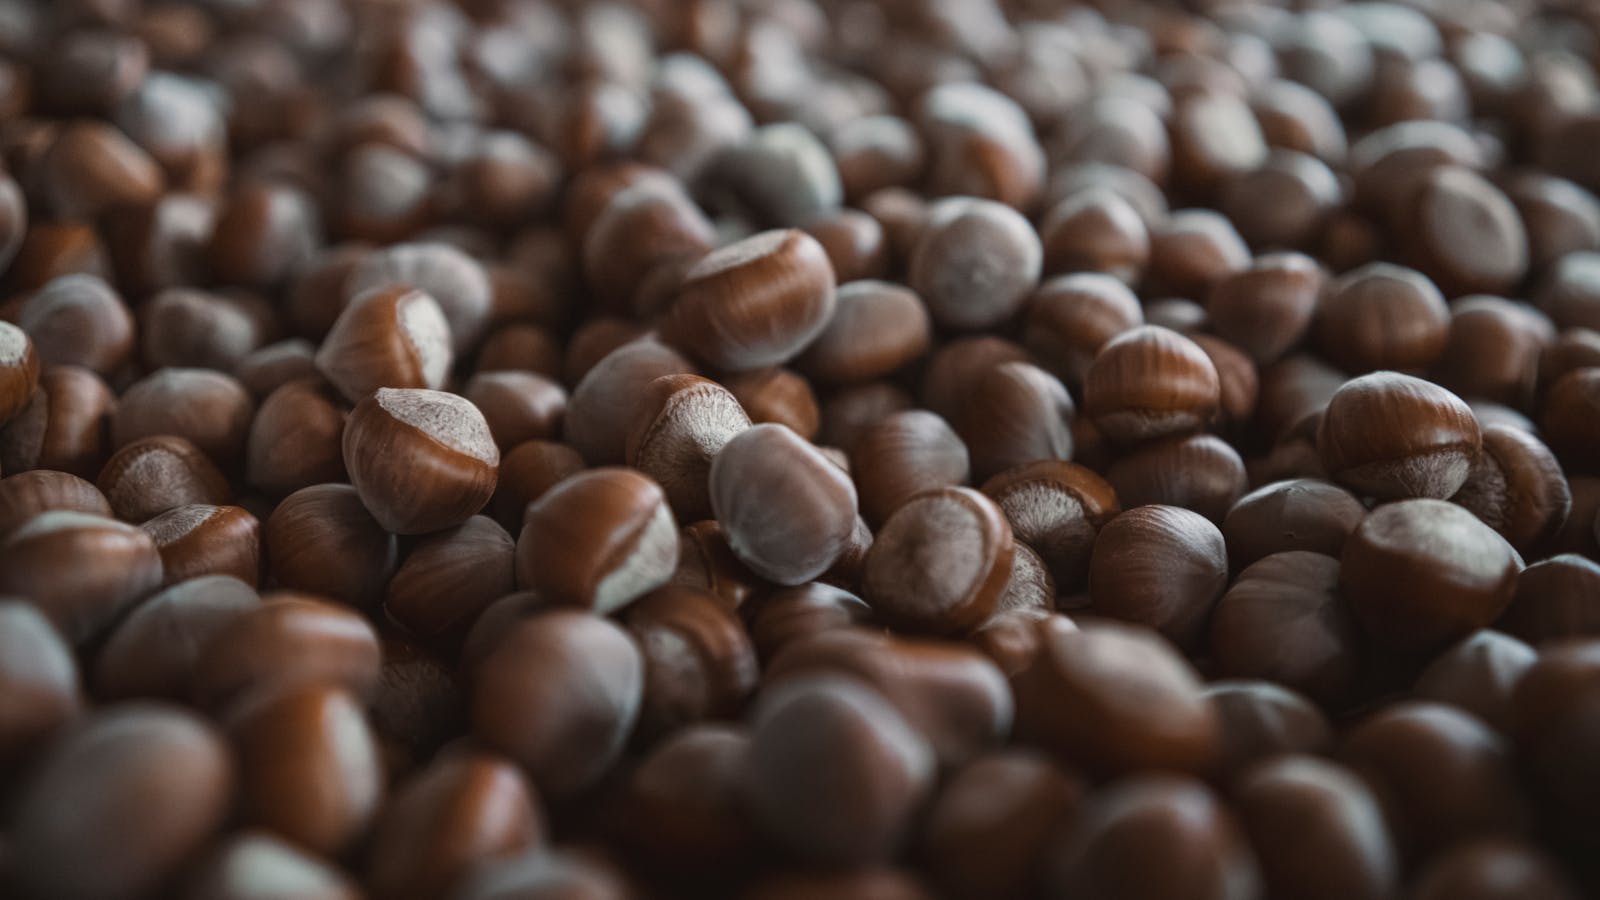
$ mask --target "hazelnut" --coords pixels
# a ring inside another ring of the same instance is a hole
[[[166,435],[136,439],[116,452],[101,471],[97,484],[119,518],[132,522],[142,522],[170,509],[194,503],[217,505],[226,503],[232,496],[227,480],[200,449],[184,438]]]
[[[92,484],[71,474],[45,469],[37,469],[15,474],[0,480],[0,540],[40,513],[55,510],[69,511],[113,519],[114,514],[104,495]]]
[[[40,513],[11,532],[0,545],[0,555],[7,563],[0,567],[0,593],[25,597],[38,607],[75,646],[97,638],[125,610],[161,585],[163,562],[150,536],[131,525],[77,511],[54,510]]]
[[[229,575],[254,587],[261,577],[260,523],[252,514],[238,507],[196,504],[177,507],[157,515],[140,526],[152,539],[161,555],[164,568],[164,584],[168,585],[206,575]]]
[[[1114,488],[1097,474],[1082,466],[1063,461],[1045,461],[1025,464],[998,474],[983,485],[983,492],[998,505],[1018,540],[1024,541],[1040,555],[1060,591],[1072,592],[1082,588],[1088,575],[1091,553],[1099,530],[1122,510]]]
[[[1344,544],[1341,575],[1345,596],[1362,627],[1375,642],[1395,650],[1421,652],[1435,650],[1495,620],[1511,602],[1522,563],[1515,550],[1497,533],[1461,506],[1433,499],[1415,499],[1386,504],[1369,513]]]
[[[857,495],[849,476],[791,430],[781,425],[761,424],[745,430],[728,441],[712,462],[709,481],[712,508],[735,555],[758,574],[780,585],[803,584],[828,570],[847,549],[856,525]]]
[[[695,521],[712,515],[708,482],[712,460],[733,437],[751,426],[749,418],[734,395],[717,383],[691,374],[665,375],[649,383],[636,405],[634,424],[629,434],[624,457],[629,464],[657,481],[680,520]]]
[[[659,484],[633,470],[607,467],[580,472],[557,484],[529,505],[517,544],[516,567],[518,587],[535,591],[552,602],[586,608],[608,615],[670,580],[678,558],[678,535],[665,494]]]
[[[355,603],[369,603],[379,598],[398,565],[397,540],[372,517],[352,486],[341,484],[322,484],[300,489],[283,500],[267,519],[264,531],[265,550],[272,576],[283,587]]]
[[[686,273],[662,325],[663,338],[716,368],[732,371],[743,371],[781,364],[796,355],[824,329],[835,306],[834,273],[823,247],[807,234],[793,229],[765,232],[710,253]]]
[[[318,377],[292,381],[276,389],[262,402],[250,427],[246,442],[245,483],[272,496],[282,496],[312,485],[346,480],[346,471],[342,453],[342,442],[348,411],[335,391]]]
[[[1012,531],[999,507],[985,495],[967,488],[947,487],[923,491],[900,506],[878,531],[866,558],[863,579],[863,596],[886,622],[910,629],[945,634],[958,634],[978,626],[993,613],[1011,575],[1014,547]]]
[[[485,516],[475,516],[458,526],[422,538],[414,545],[389,582],[382,605],[389,618],[423,640],[458,641],[482,611],[495,600],[514,591],[515,542],[506,530]]]
[[[23,330],[8,322],[0,321],[0,428],[16,417],[29,403],[38,384],[40,371],[40,360],[32,341]]]
[[[1128,443],[1196,430],[1211,419],[1220,404],[1222,388],[1214,365],[1197,344],[1179,334],[1151,324],[1128,330],[1107,342],[1096,357],[1084,381],[1084,410],[1111,440]]]
[[[1205,624],[1229,580],[1224,538],[1215,525],[1193,511],[1170,506],[1152,505],[1128,509],[1101,526],[1095,539],[1089,569],[1090,610],[1096,614],[1144,625],[1157,630],[1182,648],[1194,647],[1202,637]]]
[[[454,358],[450,348],[451,332],[440,307],[429,294],[406,287],[377,289],[356,296],[339,316],[314,358],[319,371],[342,392],[349,402],[357,403],[381,387],[438,389],[445,384]]]
[[[236,616],[259,606],[261,601],[254,588],[228,575],[209,575],[172,584],[138,605],[118,623],[96,655],[92,682],[95,696],[105,702],[137,697],[162,697],[185,703],[192,695],[196,665],[206,643]]]
[[[1466,482],[1482,442],[1480,428],[1469,407],[1456,396],[1430,382],[1393,372],[1377,372],[1350,380],[1332,396],[1317,431],[1317,449],[1323,465],[1334,479],[1365,494],[1388,500],[1411,497],[1449,498]]]
[[[255,412],[255,403],[243,386],[231,376],[213,370],[169,367],[161,369],[128,387],[121,397],[111,419],[111,438],[113,447],[120,448],[142,438],[169,435],[187,439],[222,469],[231,469],[243,457],[246,440]]]
[[[482,509],[493,494],[500,457],[486,421],[476,407],[462,397],[438,391],[382,388],[355,406],[342,438],[344,461],[357,492],[376,520],[387,530],[400,534],[422,534],[458,525]]]

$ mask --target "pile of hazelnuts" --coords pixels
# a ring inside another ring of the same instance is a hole
[[[0,897],[215,900],[1571,900],[1600,893],[1600,11],[1581,0],[1294,2],[1213,0],[0,0]]]

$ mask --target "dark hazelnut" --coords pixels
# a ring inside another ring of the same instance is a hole
[[[1087,798],[1076,826],[1068,830],[1050,858],[1050,883],[1054,896],[1175,898],[1200,894],[1221,898],[1260,896],[1261,878],[1245,837],[1225,804],[1203,782],[1181,775],[1150,772],[1115,782]],[[1149,864],[1151,858],[1167,861],[1162,865]],[[1140,848],[1139,852],[1126,852],[1128,845]]]
[[[1366,634],[1379,645],[1402,652],[1430,652],[1493,622],[1510,604],[1523,561],[1501,536],[1463,508],[1440,500],[1415,499],[1386,504],[1369,513],[1344,544],[1341,575],[1345,596]]]
[[[1137,283],[1150,254],[1150,238],[1144,221],[1134,207],[1110,188],[1101,187],[1083,190],[1066,197],[1046,214],[1039,227],[1043,252],[1043,271],[1048,274],[1079,272],[1103,273],[1127,284]]]
[[[1385,263],[1374,263],[1345,274],[1328,285],[1318,309],[1314,328],[1317,344],[1323,354],[1336,365],[1358,374],[1377,370],[1422,371],[1435,363],[1447,349],[1450,324],[1450,313],[1439,290],[1422,273]]]
[[[567,402],[567,392],[554,380],[532,371],[506,371],[480,372],[467,381],[462,391],[464,398],[480,409],[498,446],[504,452],[529,440],[557,438],[560,434]]]
[[[1250,769],[1235,783],[1231,793],[1240,821],[1253,846],[1266,890],[1272,895],[1310,898],[1367,898],[1373,900],[1394,895],[1400,881],[1401,865],[1377,798],[1362,780],[1340,765],[1307,755],[1284,755]]]
[[[616,464],[624,460],[628,434],[633,425],[635,406],[648,384],[660,376],[695,372],[689,361],[667,346],[651,339],[638,339],[625,343],[598,360],[577,382],[569,398],[564,428],[565,440],[592,465]]]
[[[1359,723],[1346,734],[1337,756],[1366,780],[1378,798],[1399,848],[1408,855],[1422,856],[1476,836],[1519,834],[1527,827],[1526,799],[1518,782],[1510,742],[1478,719],[1452,707],[1426,702],[1405,702],[1390,706]]]
[[[1571,494],[1562,469],[1548,447],[1526,430],[1496,424],[1482,430],[1482,449],[1462,486],[1450,499],[1471,511],[1496,530],[1521,552],[1526,553],[1549,540],[1563,526],[1571,508]]]
[[[1192,668],[1174,648],[1151,630],[1110,623],[1097,623],[1080,629],[1049,630],[1032,660],[1012,677],[1016,697],[1019,735],[1097,773],[1120,773],[1155,768],[1183,771],[1206,771],[1216,759],[1221,734],[1217,715]],[[1144,700],[1132,705],[1124,700],[1134,690]]]
[[[1522,641],[1501,632],[1485,629],[1477,631],[1448,648],[1423,670],[1411,690],[1418,698],[1454,706],[1476,716],[1502,733],[1510,733],[1514,722],[1512,705],[1515,688],[1525,673],[1538,659],[1537,651]]]
[[[1089,566],[1090,610],[1100,615],[1144,625],[1157,630],[1180,646],[1193,647],[1202,639],[1205,624],[1227,585],[1227,558],[1223,537],[1214,524],[1190,510],[1157,505],[1129,509],[1102,525],[1095,540]]]
[[[1268,484],[1243,497],[1229,510],[1221,525],[1232,566],[1237,571],[1271,554],[1290,551],[1312,551],[1338,559],[1348,537],[1366,516],[1367,510],[1353,494],[1330,483],[1313,479],[1294,479]]]
[[[1209,655],[1217,673],[1226,677],[1257,678],[1279,683],[1335,707],[1350,698],[1362,671],[1362,649],[1355,623],[1339,590],[1340,562],[1335,558],[1308,551],[1290,551],[1266,556],[1245,568],[1218,602],[1209,624]]]
[[[1600,634],[1600,575],[1600,563],[1573,553],[1564,553],[1533,563],[1519,574],[1512,602],[1495,626],[1531,644],[1540,645],[1556,639]]]
[[[1267,681],[1222,679],[1211,683],[1206,692],[1214,706],[1221,723],[1222,744],[1220,771],[1231,776],[1241,773],[1257,762],[1290,753],[1322,753],[1332,745],[1333,730],[1326,716],[1311,700],[1282,686]]]
[[[891,858],[907,839],[913,814],[933,785],[936,761],[927,743],[883,697],[852,678],[813,674],[764,693],[756,709],[743,792],[745,804],[761,833],[793,856],[820,864],[851,865]]]
[[[1217,282],[1207,296],[1208,321],[1219,336],[1237,346],[1260,365],[1274,362],[1300,343],[1310,327],[1324,279],[1323,272],[1314,260],[1299,253],[1275,253],[1259,257],[1249,266]]]
[[[1318,454],[1331,477],[1359,492],[1386,500],[1413,497],[1444,499],[1454,495],[1468,479],[1482,443],[1481,430],[1469,407],[1453,394],[1429,382],[1394,372],[1377,372],[1347,381],[1333,396],[1317,430]]]

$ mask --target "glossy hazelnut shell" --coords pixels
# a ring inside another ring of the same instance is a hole
[[[499,453],[488,438],[488,424],[472,404],[454,397],[468,421],[461,427],[477,429],[460,437],[486,444],[479,453],[450,445],[418,425],[409,424],[386,406],[387,398],[403,392],[381,390],[357,404],[346,425],[342,440],[343,457],[353,485],[375,519],[387,530],[399,534],[422,534],[458,525],[482,509],[491,498],[497,480]],[[446,395],[418,402],[441,403]]]
[[[835,305],[834,274],[825,251],[812,237],[796,230],[766,232],[713,252],[687,272],[661,328],[664,338],[717,368],[736,372],[780,364],[796,356],[824,328]]]
[[[1480,427],[1470,409],[1459,398],[1429,382],[1392,372],[1379,372],[1348,381],[1331,399],[1316,433],[1319,456],[1333,479],[1364,494],[1385,499],[1420,497],[1443,499],[1453,495],[1465,481],[1482,443]]]
[[[661,486],[635,470],[602,467],[577,474],[555,486],[529,506],[516,549],[517,584],[523,589],[536,591],[556,603],[597,610],[603,614],[619,609],[670,579],[678,557],[678,536]]]

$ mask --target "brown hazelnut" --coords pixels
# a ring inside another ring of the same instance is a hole
[[[1250,267],[1224,278],[1212,287],[1207,298],[1208,321],[1217,334],[1245,351],[1256,362],[1263,365],[1276,361],[1300,342],[1310,327],[1325,276],[1315,260],[1299,253],[1276,253],[1258,257]]]
[[[70,511],[113,519],[114,514],[104,495],[92,484],[71,474],[47,469],[36,469],[12,475],[0,480],[0,541],[38,514],[54,510]]]
[[[880,525],[905,502],[925,489],[966,484],[969,472],[967,448],[943,419],[925,410],[909,410],[889,415],[866,428],[855,442],[850,455],[852,477],[856,486],[862,512],[869,524]]]
[[[381,387],[438,389],[444,385],[453,361],[449,326],[437,302],[427,294],[409,287],[378,289],[355,297],[340,315],[315,356],[317,367],[344,395],[349,402],[356,403]]]
[[[565,390],[553,380],[529,371],[494,371],[475,374],[463,388],[462,394],[482,412],[500,449],[505,451],[529,440],[559,437],[565,412],[567,397]]]
[[[1034,656],[1011,680],[1017,703],[1017,735],[1095,773],[1122,773],[1153,769],[1203,773],[1215,762],[1221,746],[1221,721],[1197,674],[1179,652],[1151,630],[1113,623],[1096,623],[1080,629],[1056,628],[1049,629]],[[1131,695],[1142,698],[1138,703],[1125,702]]]
[[[1156,503],[1191,510],[1218,524],[1246,489],[1247,479],[1244,464],[1232,446],[1214,435],[1199,434],[1164,439],[1139,446],[1118,458],[1105,469],[1107,479],[1126,509]]]
[[[773,368],[733,374],[723,378],[722,383],[735,397],[753,423],[770,423],[786,426],[806,440],[815,439],[820,426],[820,412],[815,394],[805,378],[786,368]]]
[[[535,591],[551,602],[596,610],[604,615],[616,611],[670,580],[678,559],[678,534],[663,489],[648,477],[629,469],[605,467],[578,473],[552,487],[529,505],[517,544],[516,563],[517,585],[523,589]]]
[[[1369,513],[1346,542],[1343,550],[1341,575],[1345,597],[1366,633],[1379,645],[1405,652],[1433,651],[1493,621],[1510,605],[1522,563],[1515,550],[1497,533],[1461,506],[1433,499],[1411,499],[1384,505]]]
[[[31,339],[40,358],[47,365],[80,365],[104,376],[114,373],[132,357],[135,324],[132,316],[118,294],[103,279],[91,274],[77,274],[58,277],[42,287],[23,303],[17,322]]]
[[[298,490],[283,500],[266,520],[264,532],[265,548],[271,575],[283,587],[359,604],[378,600],[398,564],[397,539],[380,525],[362,503],[354,487],[343,484],[321,484]]]
[[[182,702],[191,698],[195,666],[206,642],[236,616],[261,604],[255,589],[233,577],[219,575],[196,578],[172,584],[138,605],[118,623],[96,655],[92,682],[95,696],[105,702],[136,697],[160,697]]]
[[[1394,372],[1377,372],[1347,381],[1333,396],[1317,430],[1317,448],[1323,464],[1334,479],[1362,493],[1382,499],[1413,497],[1450,498],[1466,481],[1482,443],[1480,427],[1468,406],[1453,394],[1429,382]]]
[[[224,621],[203,630],[197,637],[202,639],[189,684],[193,701],[210,710],[222,710],[251,696],[267,697],[310,685],[331,685],[343,688],[360,697],[370,697],[379,681],[381,662],[380,642],[367,619],[351,608],[298,594],[268,594],[260,604],[224,616]]]
[[[1021,309],[1036,286],[1043,262],[1039,238],[1026,218],[1013,209],[998,202],[964,197],[944,199],[933,205],[909,262],[909,284],[924,301],[933,320],[945,329],[969,331],[993,327],[1007,321]]]
[[[1104,479],[1085,467],[1064,461],[1045,461],[1026,464],[998,474],[983,485],[983,492],[999,506],[1018,540],[1024,541],[1040,555],[1060,591],[1071,592],[1082,588],[1088,575],[1091,552],[1099,530],[1122,510],[1114,489]]]
[[[623,463],[628,433],[634,421],[635,404],[649,383],[661,376],[694,372],[694,366],[676,351],[652,339],[634,339],[611,351],[592,365],[576,384],[569,398],[564,428],[565,440],[593,466]]]
[[[423,241],[390,246],[366,255],[352,268],[343,285],[345,296],[351,298],[379,289],[389,294],[408,286],[433,298],[448,325],[445,331],[456,358],[464,357],[478,343],[488,323],[492,304],[492,285],[484,266],[459,249],[438,241]]]
[[[229,575],[254,587],[261,578],[261,550],[260,523],[252,514],[238,507],[197,504],[173,508],[145,522],[140,526],[153,540],[160,553],[164,568],[164,584],[168,585],[206,575]]]
[[[1527,552],[1549,540],[1562,526],[1571,510],[1572,498],[1564,473],[1548,447],[1527,431],[1501,424],[1482,429],[1482,447],[1462,487],[1449,499],[1471,511],[1497,531],[1520,552]]]
[[[640,647],[645,666],[645,686],[639,725],[642,736],[664,735],[703,720],[729,718],[737,714],[756,687],[758,672],[756,656],[749,636],[736,614],[708,592],[679,585],[669,585],[656,589],[628,607],[623,615],[623,623]]]
[[[1221,525],[1232,566],[1237,571],[1271,554],[1290,551],[1311,551],[1338,558],[1348,537],[1366,516],[1367,510],[1355,496],[1338,486],[1316,479],[1291,479],[1268,484],[1239,499],[1228,512]]]
[[[40,371],[40,360],[32,341],[22,329],[8,322],[0,321],[0,428],[18,415],[29,403],[38,384]]]
[[[801,584],[822,574],[840,558],[850,544],[857,520],[857,496],[851,477],[787,427],[763,423],[747,429],[728,441],[712,463],[709,482],[711,505],[735,555],[759,575],[781,585]]]
[[[396,534],[422,534],[458,525],[485,507],[494,491],[500,456],[484,416],[466,398],[431,390],[382,388],[355,406],[342,438],[344,462],[357,492],[378,523]]]
[[[194,503],[217,505],[227,503],[232,493],[225,477],[199,448],[184,438],[166,435],[136,439],[118,450],[101,471],[97,484],[119,518],[132,522],[142,522],[170,509]]]
[[[1137,298],[1124,284],[1104,274],[1084,273],[1051,278],[1040,285],[1029,301],[1022,327],[1022,342],[1046,368],[1070,385],[1081,386],[1096,355],[1109,340],[1144,323],[1144,315]]]
[[[1152,627],[1183,648],[1194,647],[1200,640],[1213,608],[1227,586],[1228,570],[1224,538],[1214,524],[1192,511],[1171,506],[1153,505],[1131,508],[1102,525],[1095,540],[1089,567],[1090,610],[1096,614]]]
[[[834,273],[823,247],[807,234],[793,229],[765,232],[710,253],[686,273],[662,325],[662,337],[718,369],[743,371],[781,364],[796,355],[824,329],[835,306]]]
[[[312,485],[346,480],[346,472],[342,452],[342,442],[348,411],[335,391],[318,377],[292,381],[274,390],[261,404],[251,425],[246,444],[245,483],[272,496],[282,496]]]
[[[1041,460],[1066,459],[1072,455],[1071,420],[1075,411],[1071,396],[1059,380],[1039,367],[1023,362],[1003,362],[981,373],[971,387],[953,423],[970,453],[973,477],[982,480],[1014,466]]]
[[[1141,326],[1122,333],[1103,345],[1085,377],[1084,410],[1106,436],[1117,442],[1130,444],[1153,438],[1199,430],[1217,413],[1221,397],[1221,387],[1216,367],[1193,341],[1159,326]]]
[[[1362,670],[1361,649],[1356,625],[1339,591],[1340,563],[1336,558],[1308,551],[1290,551],[1266,556],[1245,568],[1217,604],[1209,625],[1209,655],[1219,674],[1231,678],[1261,678],[1298,690],[1321,702],[1335,706],[1349,700]]]
[[[967,488],[947,487],[925,491],[902,504],[879,530],[867,555],[862,581],[864,598],[885,621],[903,628],[943,634],[958,634],[978,626],[993,613],[1011,575],[1014,549],[1012,530],[1000,508],[985,495]]]
[[[711,516],[709,477],[712,460],[733,437],[750,426],[750,419],[733,394],[715,382],[693,375],[665,375],[649,383],[636,403],[635,418],[624,453],[627,463],[653,478],[660,485],[678,518],[685,521],[697,521]]]
[[[841,284],[836,295],[836,307],[825,328],[798,358],[797,364],[804,373],[820,384],[860,383],[887,376],[903,368],[927,352],[931,339],[931,326],[927,310],[919,297],[907,288],[884,281],[861,280]]]
[[[1347,273],[1328,285],[1318,311],[1314,328],[1318,347],[1332,363],[1357,374],[1384,369],[1421,372],[1436,362],[1447,349],[1451,315],[1438,289],[1422,273],[1385,263],[1375,263]]]
[[[243,456],[247,437],[255,412],[255,403],[243,386],[231,376],[214,370],[170,367],[161,369],[133,384],[123,393],[111,418],[111,438],[113,447],[120,448],[145,437],[168,435],[188,439],[221,469],[232,469]]]
[[[423,640],[450,643],[460,640],[481,612],[495,600],[514,591],[515,542],[508,532],[488,517],[474,516],[459,526],[424,537],[415,544],[389,582],[382,605],[389,618]]]
[[[99,636],[127,607],[148,595],[161,584],[162,566],[160,555],[150,537],[135,527],[106,518],[68,510],[42,512],[11,532],[0,546],[0,554],[7,562],[0,570],[0,593],[28,597],[59,628],[69,641],[78,646]]]

